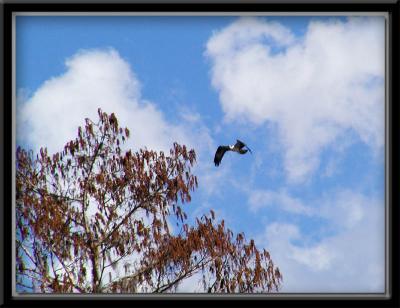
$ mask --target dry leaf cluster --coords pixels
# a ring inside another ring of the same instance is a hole
[[[191,201],[191,194],[198,185],[196,177],[190,171],[197,158],[194,150],[188,150],[184,145],[174,144],[169,154],[144,149],[134,152],[121,149],[130,134],[129,129],[120,127],[114,114],[109,115],[98,109],[99,120],[95,123],[86,118],[84,127],[79,127],[76,139],[67,143],[62,151],[51,156],[42,148],[35,158],[32,152],[18,147],[16,155],[16,259],[17,289],[33,292],[64,293],[95,293],[174,292],[183,280],[198,273],[202,274],[202,286],[205,292],[260,292],[277,291],[282,279],[279,269],[275,267],[267,251],[257,249],[253,240],[246,242],[244,234],[235,235],[224,225],[224,221],[217,222],[213,211],[208,215],[197,219],[195,224],[189,226],[183,206]],[[125,276],[112,278],[112,272],[120,262],[125,262]]]

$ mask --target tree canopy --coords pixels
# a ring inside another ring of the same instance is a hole
[[[84,126],[78,128],[77,137],[66,144],[63,150],[50,156],[43,147],[37,155],[18,146],[16,155],[16,257],[17,291],[26,292],[69,293],[151,293],[174,292],[182,281],[195,275],[200,277],[203,292],[218,293],[248,292],[246,293],[278,291],[283,277],[265,249],[258,249],[253,240],[247,241],[243,232],[235,235],[222,220],[218,222],[213,211],[196,219],[194,224],[189,224],[183,207],[191,201],[191,194],[198,185],[197,177],[190,171],[196,161],[196,152],[174,142],[169,154],[145,149],[136,151],[124,150],[124,144],[130,135],[128,128],[121,128],[115,115],[106,113],[99,109],[97,123],[87,118]],[[116,275],[116,268],[124,265],[123,275]]]

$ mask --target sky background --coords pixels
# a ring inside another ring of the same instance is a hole
[[[269,16],[260,17],[220,16],[155,17],[125,16],[16,16],[16,33],[17,144],[36,151],[42,146],[48,147],[50,154],[62,149],[65,143],[76,136],[77,127],[84,124],[84,118],[97,119],[98,107],[109,113],[114,112],[122,125],[130,128],[131,136],[127,146],[135,150],[142,148],[167,151],[177,141],[195,149],[198,159],[193,172],[198,176],[199,186],[185,208],[191,220],[214,209],[217,219],[224,219],[228,227],[237,233],[243,231],[248,239],[254,238],[259,248],[266,248],[283,275],[282,292],[385,292],[384,217],[384,125],[385,21],[383,17],[305,16],[301,17]],[[234,144],[237,138],[243,141],[253,150],[253,155],[226,153],[219,168],[214,166],[213,159],[217,145]],[[197,290],[195,279],[191,279],[180,286],[183,293]]]

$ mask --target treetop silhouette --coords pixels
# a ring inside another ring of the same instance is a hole
[[[109,115],[99,109],[97,123],[87,118],[84,126],[78,128],[77,138],[66,143],[63,150],[50,156],[43,147],[35,157],[33,153],[18,146],[16,157],[16,257],[17,291],[26,292],[69,293],[150,293],[175,292],[182,281],[196,274],[201,278],[203,292],[220,293],[278,291],[283,277],[265,249],[259,250],[252,239],[248,243],[243,233],[235,234],[225,226],[224,220],[217,222],[213,211],[196,219],[194,225],[189,225],[183,206],[191,201],[191,194],[198,185],[197,177],[190,171],[196,161],[196,152],[174,142],[169,154],[145,149],[135,151],[121,149],[130,135],[129,129],[120,127],[114,114]],[[122,264],[125,271],[122,276],[117,273]]]

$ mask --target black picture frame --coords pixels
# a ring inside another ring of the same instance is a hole
[[[0,250],[1,254],[0,275],[1,290],[0,303],[3,307],[60,305],[75,306],[130,306],[136,304],[160,304],[160,301],[187,304],[192,301],[211,302],[218,304],[222,301],[231,304],[249,301],[249,305],[290,306],[303,305],[307,307],[336,306],[383,307],[399,307],[399,244],[400,240],[398,187],[393,183],[397,173],[399,152],[396,146],[399,139],[399,130],[396,117],[399,113],[399,51],[400,23],[399,18],[400,10],[399,1],[369,1],[365,0],[341,1],[255,1],[251,0],[235,1],[143,1],[99,2],[95,1],[81,2],[30,2],[13,0],[1,4],[3,51],[2,64],[3,70],[2,95],[4,99],[0,109],[2,127],[0,141],[1,174],[0,227],[1,225]],[[128,298],[117,298],[106,295],[85,299],[70,295],[63,297],[41,298],[16,298],[12,296],[12,256],[11,252],[12,192],[12,169],[13,141],[12,93],[12,20],[15,12],[138,12],[241,12],[325,12],[329,13],[340,12],[387,12],[389,16],[389,63],[388,138],[388,163],[390,167],[388,171],[388,192],[389,216],[391,229],[389,239],[389,266],[390,296],[386,298],[319,298],[312,294],[292,297],[254,297],[216,296],[201,297],[194,294],[186,296],[156,296]]]

